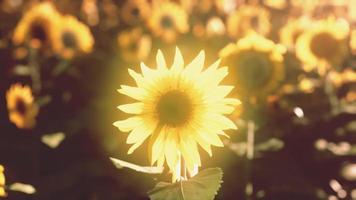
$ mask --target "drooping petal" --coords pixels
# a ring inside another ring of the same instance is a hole
[[[152,165],[163,155],[164,158],[164,151],[166,136],[167,135],[166,130],[164,127],[160,132],[157,138],[153,143],[151,147],[149,147],[152,152],[151,159],[151,165]]]
[[[178,160],[178,149],[177,144],[178,142],[175,136],[177,134],[175,133],[169,133],[166,138],[165,143],[165,155],[167,162],[168,165],[171,170],[175,170],[176,165]]]

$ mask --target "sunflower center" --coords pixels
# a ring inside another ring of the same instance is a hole
[[[174,91],[170,91],[165,94],[161,96],[157,104],[156,110],[158,114],[159,121],[163,124],[174,126],[179,126],[187,122],[189,119],[192,113],[192,103],[190,99],[186,94],[182,92],[177,90],[172,90]]]
[[[42,25],[38,23],[34,23],[31,27],[31,28],[30,32],[31,38],[36,39],[37,39],[42,42],[46,41],[47,39],[46,31],[45,30],[43,26],[44,25]]]
[[[24,101],[22,99],[18,98],[17,100],[16,98],[15,110],[22,115],[25,115],[26,111],[26,105]]]
[[[135,7],[131,9],[131,12],[132,16],[138,17],[140,13],[140,10],[136,7]]]
[[[242,54],[236,58],[235,63],[237,64],[235,69],[232,70],[237,74],[238,82],[246,89],[254,89],[263,86],[269,79],[272,72],[272,66],[266,54],[261,53],[248,51]]]
[[[173,28],[173,22],[171,17],[167,15],[165,16],[163,16],[161,20],[161,26],[166,29],[170,29]]]
[[[252,16],[250,20],[251,26],[253,28],[257,29],[259,26],[259,20],[258,16],[254,15],[256,16]]]
[[[331,34],[327,33],[320,33],[316,35],[315,35],[311,41],[310,46],[312,53],[316,55],[317,57],[322,58],[328,58],[333,55],[333,54],[337,49],[338,43],[337,41]]]
[[[75,48],[77,47],[77,42],[76,37],[73,33],[69,31],[65,31],[62,35],[62,40],[65,47],[74,49]]]

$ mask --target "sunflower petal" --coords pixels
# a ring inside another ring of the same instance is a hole
[[[167,69],[166,62],[163,55],[162,51],[159,49],[156,56],[157,69],[159,70],[163,70]]]
[[[139,143],[142,144],[145,139],[150,135],[152,134],[153,128],[149,128],[145,125],[144,124],[140,126],[133,129],[127,138],[127,139],[126,143],[129,144]]]
[[[171,70],[174,74],[178,74],[182,71],[184,66],[184,62],[183,57],[178,47],[176,47],[175,56],[174,55],[174,60]]]
[[[143,110],[144,104],[140,102],[136,103],[126,104],[118,106],[118,110],[119,109],[124,112],[130,114],[142,114]]]
[[[205,52],[204,51],[200,51],[198,55],[198,56],[195,57],[192,62],[188,64],[184,71],[185,73],[185,75],[193,76],[200,73],[202,70],[204,66],[205,54]]]
[[[132,130],[136,127],[141,125],[143,122],[142,118],[140,117],[133,117],[123,120],[114,122],[113,125],[117,127],[120,131],[124,132],[128,132]]]
[[[141,89],[143,88],[134,87],[123,85],[121,85],[121,89],[118,90],[119,93],[126,95],[136,100],[141,101],[145,98],[146,94],[145,90]]]

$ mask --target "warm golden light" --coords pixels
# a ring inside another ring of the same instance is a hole
[[[224,130],[237,128],[231,120],[224,116],[233,112],[236,105],[240,103],[237,99],[225,97],[232,91],[233,86],[219,85],[223,78],[228,75],[228,71],[227,67],[219,67],[221,61],[217,61],[203,71],[205,55],[203,50],[199,54],[192,62],[185,66],[184,61],[179,49],[177,48],[173,63],[171,68],[167,68],[165,60],[160,49],[157,54],[157,69],[152,69],[141,63],[142,75],[130,69],[129,70],[130,76],[136,81],[137,87],[122,85],[118,91],[136,100],[136,103],[127,104],[117,107],[124,112],[136,115],[125,120],[115,122],[114,125],[118,127],[122,132],[130,132],[126,143],[134,145],[128,150],[129,155],[144,142],[149,137],[149,144],[150,160],[152,165],[157,162],[157,166],[162,166],[166,160],[169,167],[173,174],[173,182],[180,178],[179,173],[176,169],[180,168],[181,160],[181,155],[189,172],[193,173],[196,167],[201,165],[198,149],[198,144],[212,156],[211,146],[224,146],[218,135],[226,135]]]

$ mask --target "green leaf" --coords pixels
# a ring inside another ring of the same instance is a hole
[[[148,192],[149,196],[151,200],[213,200],[219,189],[221,185],[223,172],[220,168],[209,168],[202,171],[192,178],[184,181],[173,183],[159,182],[155,187],[155,188]]]
[[[110,157],[110,159],[115,166],[116,168],[120,169],[124,168],[128,168],[139,172],[151,174],[160,174],[163,172],[164,168],[162,167],[157,167],[145,166],[141,166],[118,159]]]

